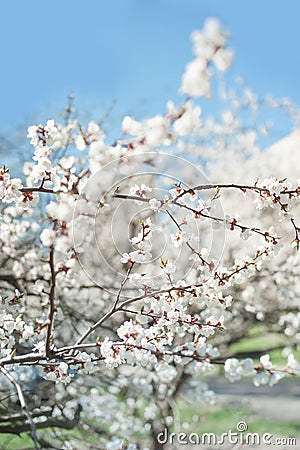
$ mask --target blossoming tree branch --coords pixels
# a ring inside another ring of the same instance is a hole
[[[0,352],[1,392],[6,395],[0,414],[0,432],[16,434],[29,432],[36,448],[43,448],[45,438],[40,432],[44,428],[67,430],[81,424],[110,448],[162,448],[154,437],[163,429],[174,426],[175,400],[183,390],[192,390],[194,400],[213,402],[214,395],[202,378],[222,366],[226,377],[234,382],[245,376],[252,378],[255,385],[274,384],[286,376],[299,375],[300,369],[292,350],[297,348],[300,319],[297,274],[300,241],[299,212],[300,181],[274,177],[271,172],[266,178],[253,177],[252,181],[240,182],[230,177],[229,167],[236,163],[238,172],[256,154],[255,131],[245,131],[235,116],[245,103],[229,97],[233,109],[224,111],[221,123],[203,119],[198,97],[211,97],[213,75],[228,70],[234,54],[227,46],[227,34],[214,19],[208,19],[203,30],[192,33],[195,58],[186,66],[180,90],[185,97],[180,107],[168,101],[166,113],[141,121],[128,116],[123,119],[121,136],[112,144],[107,143],[101,125],[91,121],[86,128],[75,119],[71,107],[64,125],[51,119],[44,125],[33,125],[28,128],[28,137],[33,148],[33,159],[24,164],[24,179],[14,178],[5,164],[0,171],[1,222],[0,287],[1,291]],[[267,351],[262,356],[230,354],[230,346],[244,337],[257,323],[288,338],[286,366],[275,367]],[[75,447],[63,432],[46,438],[67,448]],[[246,91],[247,105],[253,107],[256,98]],[[212,143],[211,151],[206,151],[205,138]],[[213,150],[213,137],[218,144]]]

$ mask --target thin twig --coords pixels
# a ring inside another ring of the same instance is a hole
[[[127,271],[126,275],[120,286],[117,296],[112,309],[115,310],[119,301],[121,294],[131,272],[134,265],[134,263],[133,261]]]
[[[132,263],[128,270],[124,279],[120,286],[116,299],[111,309],[102,318],[92,325],[86,331],[77,341],[75,345],[79,345],[97,328],[102,325],[102,323],[108,319],[110,317],[116,312],[120,310],[117,306],[118,303],[124,286],[128,279],[130,273],[134,265],[134,263]]]
[[[27,418],[28,421],[30,425],[31,437],[34,443],[35,449],[35,450],[39,450],[40,448],[37,438],[36,433],[36,427],[28,408],[20,385],[14,378],[4,367],[0,367],[0,370],[7,379],[12,383],[16,390],[19,400],[22,409]]]
[[[54,262],[54,248],[52,244],[49,249],[49,261],[51,274],[49,300],[49,310],[47,322],[46,340],[45,345],[46,357],[49,357],[51,352],[50,351],[51,342],[53,325],[55,310],[55,296],[56,278],[56,274]]]

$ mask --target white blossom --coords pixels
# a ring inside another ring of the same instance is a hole
[[[51,229],[44,229],[41,234],[40,237],[42,244],[48,247],[49,247],[52,245],[53,245],[56,235],[55,231]]]

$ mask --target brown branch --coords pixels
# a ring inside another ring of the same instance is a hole
[[[33,364],[37,364],[42,361],[45,361],[46,358],[38,353],[37,353],[32,352],[27,354],[15,356],[10,356],[0,359],[0,367],[3,366],[13,364],[25,364],[29,363]]]
[[[194,190],[190,189],[183,192],[173,199],[172,199],[171,203],[179,207],[190,211],[194,214],[199,217],[200,216],[211,220],[217,222],[221,223],[225,223],[227,219],[212,216],[203,212],[203,210],[199,210],[192,208],[187,205],[176,202],[179,198],[188,193]],[[261,231],[260,229],[254,227],[250,227],[240,224],[239,224],[234,218],[230,224],[230,229],[239,228],[243,232],[247,230],[260,235],[267,239],[267,238],[271,240],[275,243],[279,237],[275,236],[271,236],[268,232]],[[112,198],[117,198],[127,200],[132,200],[136,201],[149,202],[149,199],[143,197],[121,194],[114,194]],[[240,189],[244,189],[244,185],[220,185],[222,187],[235,187]],[[267,192],[270,192],[266,189],[262,188],[257,188],[253,186],[253,190],[255,189]],[[219,187],[219,185],[207,185],[207,189],[215,187]],[[163,205],[164,203],[162,200],[161,202]]]
[[[63,191],[55,191],[52,189],[45,188],[41,186],[37,186],[35,187],[24,187],[20,189],[19,188],[20,192],[26,193],[33,192],[37,192],[53,194],[58,194],[62,192]]]
[[[243,232],[247,230],[248,230],[262,236],[266,239],[270,239],[274,243],[276,243],[279,237],[270,235],[268,232],[261,231],[260,229],[254,227],[250,227],[243,225],[239,224],[235,219],[231,219],[233,220],[228,224],[230,224],[230,228],[231,232],[235,228],[239,228]],[[203,210],[199,210],[192,208],[187,205],[186,205],[179,203],[178,204],[176,200],[173,200],[173,204],[180,207],[192,212],[197,216],[200,216],[211,220],[217,222],[225,223],[226,219],[213,216],[210,215],[203,212]]]
[[[12,423],[20,421],[24,421],[25,418],[26,420],[26,415],[24,414],[13,414],[9,416],[0,416],[0,423],[6,422],[10,422]],[[53,411],[52,408],[51,409],[44,411],[40,411],[32,412],[31,415],[32,418],[41,417],[41,416],[50,417]]]
[[[194,191],[210,190],[215,189],[235,189],[243,191],[250,190],[257,193],[266,193],[271,195],[269,189],[252,185],[241,185],[231,183],[233,184],[212,184],[200,185],[186,189],[185,189],[173,199],[176,200],[189,193],[194,193]],[[149,202],[150,199],[147,198],[130,195],[116,193],[112,196],[115,198],[126,199],[137,200],[145,202]],[[300,193],[300,189],[298,188],[292,190],[283,190],[278,193],[281,195],[290,195],[294,194],[299,195]]]
[[[45,188],[44,185],[45,181],[49,181],[50,179],[48,180],[42,179],[40,186],[24,187],[18,190],[24,193],[38,192],[43,193],[54,194],[65,193],[64,191],[49,189],[51,188]],[[85,168],[78,174],[78,178],[77,180],[72,187],[72,189],[68,192],[77,192],[77,187],[79,182],[84,176],[88,174],[90,169],[89,168]]]
[[[286,344],[281,344],[279,345],[270,347],[256,350],[242,351],[237,352],[229,356],[226,357],[231,358],[245,358],[249,357],[253,359],[255,359],[259,358],[262,354],[269,353],[276,350],[284,349],[286,346]]]
[[[134,265],[134,263],[133,261],[127,271],[126,275],[121,284],[118,292],[117,295],[116,299],[112,308],[114,310],[115,310],[119,301],[121,294],[123,290],[124,286],[128,280],[128,278],[131,272]]]
[[[13,275],[14,274],[7,274],[4,273],[0,274],[0,281],[4,281],[11,285],[12,286],[20,291],[22,290],[18,281]]]
[[[121,194],[116,193],[111,197],[116,198],[128,200],[132,200],[144,202],[149,202],[150,200],[150,199],[143,197],[141,197],[133,195]]]
[[[178,323],[183,324],[191,325],[195,325],[199,327],[199,329],[206,327],[218,328],[223,329],[219,322],[215,324],[203,322],[202,323],[193,317],[192,316],[190,321],[181,319],[178,319]],[[155,314],[147,313],[142,310],[140,311],[136,311],[125,308],[121,311],[133,314],[139,314],[143,316],[148,317],[154,320],[160,319],[164,317],[163,313],[159,315]]]
[[[51,417],[47,418],[44,422],[39,422],[35,424],[36,429],[55,428],[69,429],[73,429],[79,422],[82,409],[81,405],[79,405],[75,412],[73,419],[60,419]],[[16,434],[18,435],[23,432],[30,432],[31,430],[30,425],[25,422],[21,422],[23,423],[7,425],[0,426],[0,434],[3,433]],[[37,446],[34,448],[38,449],[41,448]]]
[[[296,226],[294,218],[292,218],[290,219],[292,224],[295,231],[295,237],[293,241],[294,243],[295,241],[296,245],[297,250],[299,250],[299,246],[300,242],[299,234],[300,228]]]
[[[250,190],[257,193],[266,193],[271,195],[270,190],[267,188],[259,187],[255,185],[243,185],[231,183],[232,184],[211,184],[199,185],[185,190],[179,194],[176,198],[177,199],[183,196],[188,193],[192,193],[195,191],[207,190],[218,189],[235,189],[240,190],[243,192]],[[299,187],[293,190],[283,190],[278,193],[281,195],[289,195],[294,194],[298,195],[300,192]]]
[[[54,248],[52,244],[49,249],[49,262],[50,266],[51,278],[50,282],[51,284],[49,296],[49,310],[47,322],[46,340],[45,345],[46,357],[49,357],[51,353],[51,348],[50,350],[51,344],[53,324],[55,311],[56,310],[55,305],[55,296],[56,278],[56,274],[54,262]]]

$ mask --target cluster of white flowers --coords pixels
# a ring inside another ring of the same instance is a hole
[[[11,178],[7,167],[0,169],[0,198],[2,202],[0,225],[0,367],[11,364],[17,368],[27,364],[40,368],[46,380],[55,382],[58,402],[78,396],[77,403],[83,405],[85,418],[96,417],[104,424],[110,435],[107,448],[131,447],[122,438],[154,433],[156,421],[171,426],[173,422],[168,402],[181,388],[194,389],[197,400],[213,403],[214,395],[200,380],[213,371],[216,364],[224,364],[226,375],[232,382],[251,375],[255,385],[272,385],[288,374],[300,374],[300,368],[291,351],[299,345],[299,259],[283,241],[292,231],[294,247],[298,248],[300,231],[296,218],[300,187],[284,179],[262,177],[252,184],[225,183],[222,177],[231,176],[233,163],[242,165],[256,155],[258,133],[252,130],[245,132],[235,113],[246,104],[253,110],[258,107],[258,98],[248,89],[244,89],[244,100],[238,102],[234,94],[230,99],[232,110],[224,109],[220,121],[204,118],[200,107],[190,98],[179,107],[168,101],[166,113],[140,121],[126,115],[122,123],[122,138],[109,146],[100,124],[92,121],[85,128],[70,118],[64,126],[49,119],[45,125],[34,125],[28,128],[28,136],[34,149],[33,162],[24,163],[25,184],[18,178]],[[182,91],[190,97],[210,96],[213,67],[222,72],[230,65],[233,54],[226,46],[227,35],[216,20],[209,19],[202,30],[193,34],[195,60],[187,65],[182,82]],[[230,347],[231,337],[239,331],[242,339],[250,327],[263,321],[270,331],[275,323],[289,341],[285,351],[289,361],[283,369],[275,369],[268,354],[262,356],[257,364],[250,358],[239,361],[235,358],[223,359]],[[165,185],[160,168],[161,148],[187,155],[191,151],[208,170],[222,182],[220,186],[185,170],[172,176],[172,159]],[[244,197],[229,206],[238,211],[223,211],[219,199],[233,190]],[[89,374],[97,380],[86,384],[78,380]],[[188,145],[188,137],[197,132],[197,141]],[[72,417],[75,401],[65,415]],[[222,257],[225,235],[228,242]],[[258,223],[252,213],[257,207]],[[279,223],[284,231],[280,240]],[[120,402],[125,391],[128,399]],[[133,230],[128,238],[125,229]],[[145,166],[152,168],[146,175]]]
[[[286,214],[290,211],[293,201],[295,197],[293,195],[289,196],[285,194],[284,195],[285,191],[290,191],[292,188],[292,184],[285,179],[281,180],[274,177],[270,177],[257,183],[257,187],[261,188],[260,194],[255,201],[257,209],[262,209],[267,207],[271,207],[273,208],[277,205],[284,214]]]
[[[268,354],[266,354],[260,357],[260,361],[257,366],[251,358],[247,358],[241,361],[235,358],[227,359],[224,366],[226,377],[232,382],[239,380],[244,376],[252,375],[254,385],[257,386],[268,384],[272,386],[283,378],[289,373],[300,374],[300,365],[296,362],[293,354],[290,354],[288,358],[288,362],[284,370],[278,371],[277,372],[272,363]]]
[[[55,191],[69,192],[78,179],[74,175],[74,166],[77,160],[75,156],[62,157],[57,162],[57,157],[58,151],[66,149],[68,145],[76,139],[72,135],[77,125],[76,120],[69,120],[65,126],[57,123],[53,120],[48,120],[45,126],[41,125],[33,125],[28,128],[28,133],[27,137],[30,138],[30,142],[34,149],[33,159],[35,163],[26,162],[24,166],[24,171],[28,188],[27,192],[31,195],[35,193],[30,192],[29,187],[33,187],[35,184],[40,183],[41,187]]]
[[[80,373],[92,373],[95,369],[96,371],[96,358],[95,354],[91,353],[83,352],[78,352],[76,355],[76,360],[81,363]]]
[[[0,358],[11,356],[14,349],[17,341],[21,343],[28,340],[34,336],[34,329],[32,325],[27,325],[20,315],[14,317],[13,314],[8,313],[5,311],[0,312]],[[21,295],[17,292],[11,302],[16,302]],[[3,300],[1,297],[1,301]]]
[[[198,130],[201,125],[201,107],[194,105],[192,101],[186,101],[183,106],[179,108],[175,106],[173,102],[168,102],[165,116],[160,115],[144,121],[140,123],[130,116],[126,116],[123,120],[122,125],[123,134],[133,136],[134,140],[130,142],[130,149],[140,152],[162,146],[167,147],[176,142],[177,139],[188,135]]]
[[[173,121],[173,131],[177,136],[182,137],[187,135],[199,129],[202,123],[200,118],[201,114],[201,108],[197,106],[193,105],[192,101],[187,101],[183,106],[182,110],[178,110],[174,105],[174,104],[170,102],[167,104],[168,112],[167,116]]]
[[[33,183],[43,180],[46,176],[50,178],[51,173],[55,174],[55,168],[50,158],[53,149],[52,145],[56,144],[55,143],[56,137],[58,133],[58,129],[55,124],[54,120],[48,120],[46,126],[38,125],[33,125],[28,128],[28,132],[27,136],[30,140],[30,144],[35,148],[33,159],[37,164],[33,166],[30,177],[32,178]]]
[[[217,19],[206,19],[203,30],[193,32],[192,37],[194,45],[194,51],[196,58],[186,66],[185,72],[183,76],[181,90],[186,94],[193,97],[199,97],[201,96],[210,97],[211,93],[211,84],[212,72],[210,68],[210,63],[214,63],[217,70],[224,71],[231,65],[233,57],[233,51],[224,47],[228,37],[226,32],[221,27]]]
[[[173,334],[176,330],[184,335],[180,325],[182,320],[178,313],[176,314],[170,312],[155,325],[145,329],[138,320],[125,322],[117,331],[118,335],[123,340],[115,343],[107,338],[101,343],[101,357],[105,362],[107,367],[112,368],[126,363],[155,369],[161,381],[165,383],[169,383],[175,378],[177,373],[175,365],[188,365],[188,371],[197,373],[200,371],[211,370],[213,367],[209,360],[219,356],[219,350],[206,340],[205,335],[209,336],[214,333],[213,328],[222,327],[221,322],[212,317],[213,323],[209,319],[206,325],[199,326],[196,319],[187,321],[185,329],[192,333],[193,328],[197,330],[197,334],[203,335],[192,342],[187,342],[179,346],[175,347],[173,351],[166,350],[172,343],[174,339]],[[142,319],[141,323],[146,323]]]
[[[60,362],[60,363],[51,367],[47,368],[45,378],[46,380],[58,382],[62,382],[66,384],[70,382],[72,378],[72,374],[70,373],[68,364],[64,362]]]
[[[151,253],[151,249],[152,245],[151,241],[153,232],[156,228],[149,217],[145,221],[141,221],[141,230],[138,235],[130,239],[131,244],[137,246],[137,250],[133,251],[129,253],[124,253],[121,258],[121,262],[125,264],[126,263],[142,263],[149,262],[152,256]]]
[[[151,187],[144,185],[146,184],[141,184],[141,186],[135,185],[129,188],[129,195],[145,198],[146,198],[146,193],[152,191]],[[141,201],[135,200],[136,204],[141,205],[142,203]]]
[[[23,185],[20,178],[10,178],[10,174],[8,169],[5,166],[0,169],[0,198],[3,203],[15,203],[23,209],[27,209],[28,205],[35,206],[38,202],[39,197],[37,193],[33,192],[22,192]]]
[[[145,121],[143,124],[138,122],[134,119],[128,116],[123,119],[122,126],[123,133],[126,134],[131,135],[138,139],[138,142],[144,142],[149,148],[153,148],[162,145],[169,145],[171,142],[171,136],[169,132],[170,119],[161,115],[158,115],[154,117]]]

